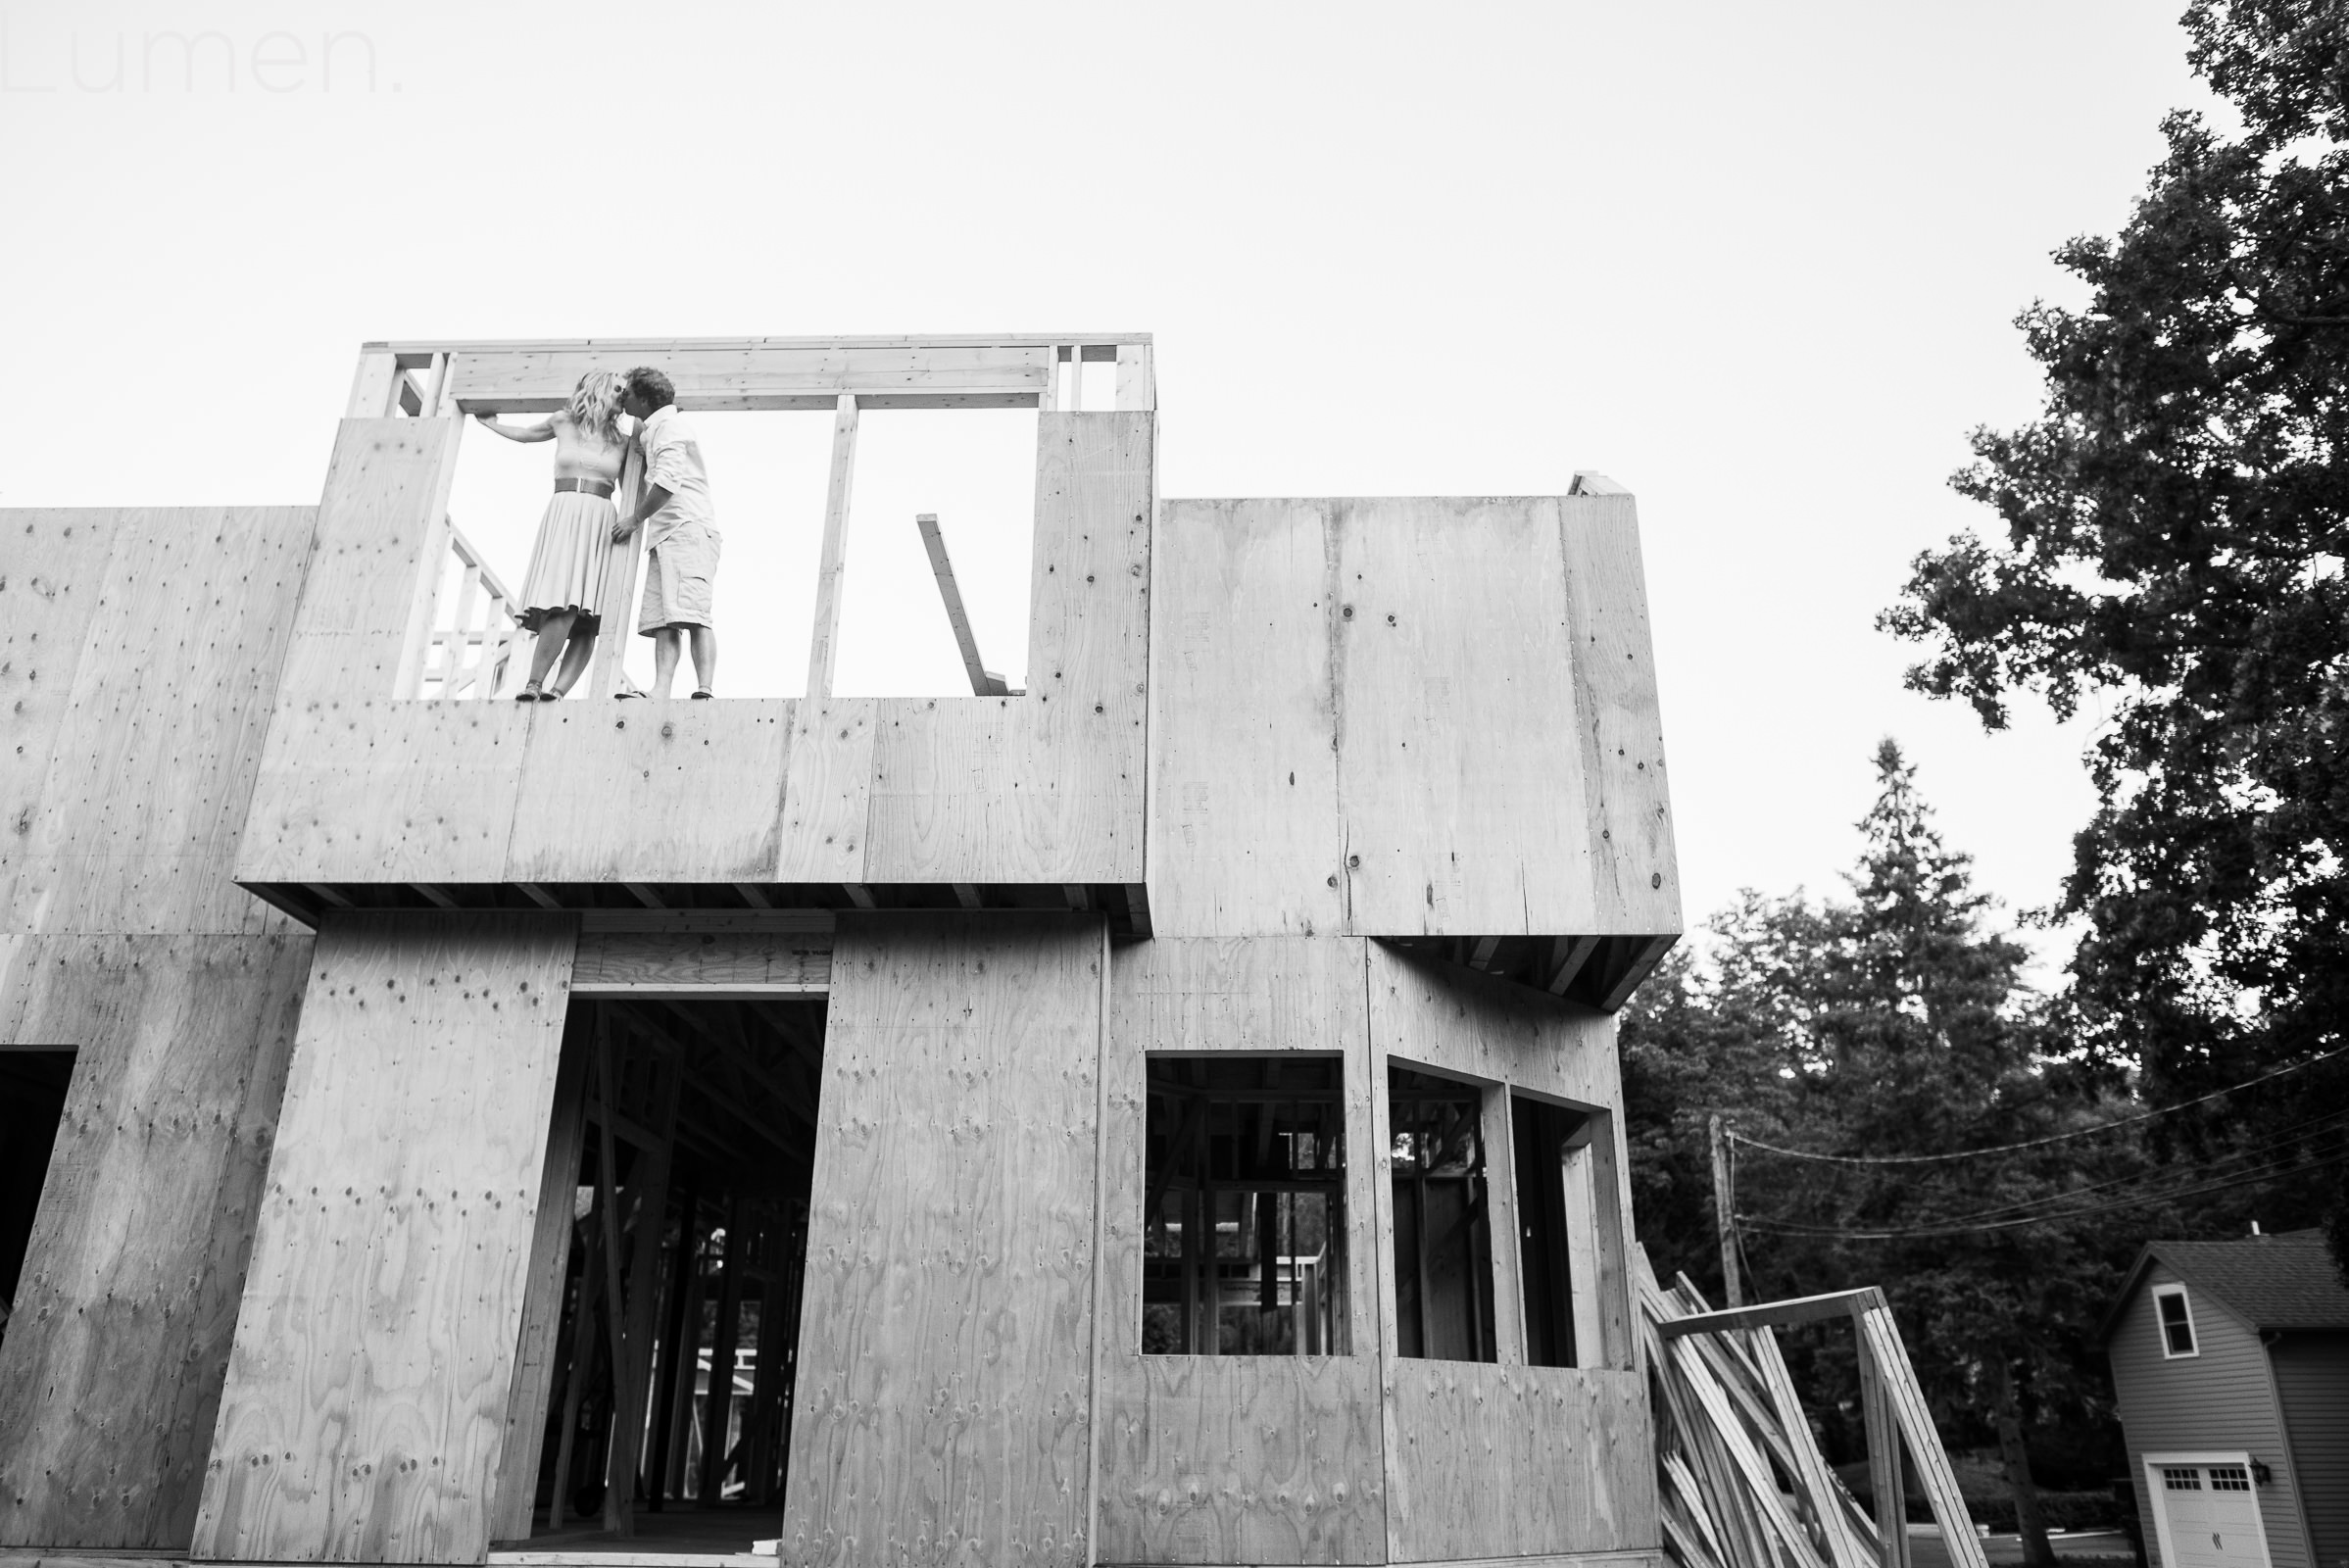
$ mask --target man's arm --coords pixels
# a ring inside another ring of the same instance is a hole
[[[657,484],[647,484],[633,513],[615,523],[612,536],[614,543],[626,540],[647,520],[668,503],[672,492]]]

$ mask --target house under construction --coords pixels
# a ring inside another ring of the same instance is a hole
[[[317,507],[0,511],[0,1546],[230,1562],[482,1563],[744,1552],[764,1539],[787,1564],[1652,1562],[1660,1550],[1654,1450],[1637,1329],[1613,1012],[1682,929],[1667,787],[1633,498],[1591,474],[1558,497],[1199,501],[1159,498],[1151,341],[1119,335],[367,345]],[[586,368],[662,368],[685,410],[827,410],[835,431],[809,685],[802,699],[617,703],[618,634],[570,702],[514,704],[514,606],[447,514],[465,415],[555,409]],[[988,673],[963,630],[972,694],[887,700],[830,695],[860,410],[1038,408],[1027,688]],[[1087,363],[1114,364],[1115,409],[1077,407]]]

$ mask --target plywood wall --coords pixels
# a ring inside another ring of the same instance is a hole
[[[1084,1563],[1088,1561],[1098,1105],[1105,933],[1097,917],[954,917],[873,914],[843,918],[837,938],[811,1202],[782,1557],[789,1565]]]
[[[312,509],[191,508],[0,513],[0,1045],[73,1048],[76,1061],[10,1331],[0,1349],[0,1544],[178,1549],[188,1540],[309,957],[310,936],[228,881],[310,547]]]
[[[237,1560],[465,1563],[482,1560],[506,1425],[575,941],[575,921],[562,915],[351,916],[328,919],[319,933],[194,1535],[196,1556]]]
[[[1151,639],[1150,896],[1154,928],[1163,935],[1535,935],[1678,932],[1680,917],[1644,599],[1630,497],[1168,502],[1161,510]]]
[[[0,985],[0,1042],[76,1047],[78,1054],[10,1330],[0,1346],[0,1544],[96,1548],[183,1548],[192,1526],[308,965],[309,937],[93,936],[27,940]]]

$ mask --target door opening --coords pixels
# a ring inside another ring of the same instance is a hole
[[[778,1535],[786,1473],[824,1022],[821,999],[711,1001],[574,999],[567,1019],[544,1188],[554,1213],[542,1215],[515,1371],[514,1436],[497,1504],[501,1539],[543,1550],[557,1537],[565,1551],[750,1552],[753,1540]]]

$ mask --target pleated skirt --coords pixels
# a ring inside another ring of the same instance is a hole
[[[519,592],[524,608],[517,618],[525,629],[535,633],[548,615],[569,612],[581,616],[573,630],[598,630],[605,604],[607,564],[612,553],[611,532],[618,517],[613,501],[580,492],[564,491],[553,494],[541,521],[525,580]]]

